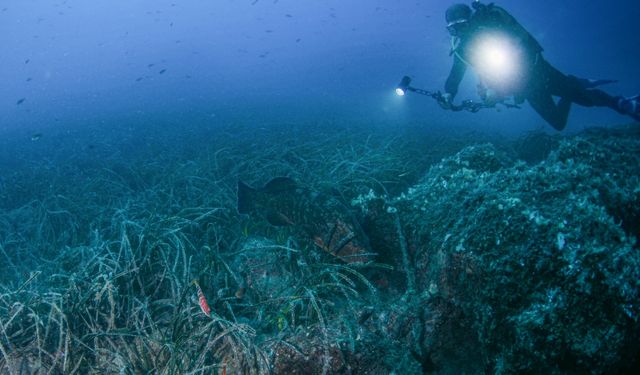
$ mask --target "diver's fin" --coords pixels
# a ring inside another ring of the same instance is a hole
[[[579,81],[582,86],[586,89],[590,89],[598,87],[602,85],[618,82],[617,80],[605,79],[592,79],[578,78]]]
[[[237,209],[240,214],[249,214],[254,208],[254,197],[257,192],[256,190],[241,181],[238,181],[237,196]]]
[[[290,178],[286,177],[276,177],[267,183],[260,191],[271,194],[281,193],[294,191],[297,186],[294,180]]]
[[[287,226],[292,225],[295,223],[286,216],[278,212],[272,210],[268,210],[266,214],[266,218],[269,223],[274,226]]]

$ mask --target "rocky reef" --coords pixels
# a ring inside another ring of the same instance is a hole
[[[409,348],[422,354],[430,373],[443,374],[476,373],[630,373],[637,365],[639,330],[640,255],[636,241],[640,208],[639,151],[638,139],[605,132],[589,133],[565,139],[541,162],[531,165],[512,157],[488,144],[470,146],[433,166],[420,182],[398,197],[390,199],[372,197],[357,202],[365,212],[383,208],[401,221],[408,261],[403,263],[399,254],[395,255],[396,265],[406,273],[407,285],[416,284],[405,297],[414,302],[413,313],[418,315],[418,337]],[[377,226],[393,228],[394,218],[376,213]],[[403,247],[396,237],[395,245],[383,244],[386,253],[399,252]]]
[[[132,154],[97,148],[88,155],[58,149],[58,158],[45,167],[27,161],[4,175],[0,185],[0,264],[5,272],[0,275],[0,373],[331,374],[631,374],[640,373],[640,251],[637,241],[640,229],[640,134],[633,128],[598,129],[563,138],[535,132],[516,141],[473,135],[404,134],[389,141],[389,135],[324,128],[322,135],[292,125],[251,138],[251,132],[240,138],[237,128],[215,132],[219,145],[181,140],[192,148],[175,147],[175,136],[153,140],[157,133],[143,135],[153,147],[131,149]],[[359,221],[375,255],[353,263],[327,251],[297,226],[276,227],[235,211],[237,179],[259,186],[275,176],[286,176],[343,201]],[[194,132],[194,139],[214,139],[213,135]]]

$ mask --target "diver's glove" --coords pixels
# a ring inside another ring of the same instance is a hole
[[[440,95],[438,99],[438,103],[442,109],[449,110],[451,110],[453,105],[452,103],[453,99],[453,96],[449,93],[444,93]]]
[[[508,105],[506,103],[509,98],[499,93],[495,90],[481,84],[477,86],[477,93],[482,101],[484,107],[494,107],[498,104]],[[523,100],[517,99],[517,101],[514,97],[514,104],[519,100],[519,103],[513,105],[522,104]]]
[[[505,97],[500,95],[494,90],[486,88],[478,89],[478,93],[483,103],[487,106],[493,107],[497,104],[505,101]]]

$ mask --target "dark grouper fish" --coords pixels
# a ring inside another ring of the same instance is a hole
[[[238,212],[242,214],[257,214],[263,217],[271,224],[275,226],[297,226],[306,232],[317,246],[347,263],[362,262],[367,262],[373,259],[373,255],[370,251],[368,238],[349,209],[334,196],[311,191],[297,185],[292,179],[285,177],[278,177],[273,179],[261,188],[255,189],[239,181],[238,186]]]

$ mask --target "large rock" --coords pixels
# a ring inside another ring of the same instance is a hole
[[[638,180],[640,142],[632,138],[591,136],[566,140],[543,162],[533,166],[511,160],[489,144],[470,147],[434,166],[419,184],[389,203],[388,211],[398,212],[404,225],[415,272],[417,291],[424,299],[423,310],[428,315],[421,351],[428,354],[436,372],[441,374],[468,373],[615,373],[629,371],[639,350],[639,323],[640,257],[635,240],[638,230],[640,184]]]

